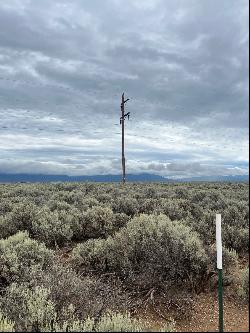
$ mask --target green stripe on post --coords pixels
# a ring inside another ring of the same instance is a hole
[[[218,292],[219,310],[219,332],[223,332],[224,328],[223,315],[223,280],[222,269],[218,269]]]

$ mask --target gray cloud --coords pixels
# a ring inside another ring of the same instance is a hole
[[[248,174],[247,170],[243,167],[230,166],[220,165],[213,165],[201,164],[197,162],[186,163],[184,162],[176,162],[174,163],[166,163],[168,164],[160,163],[149,163],[144,169],[151,172],[156,172],[161,174],[161,175],[169,177],[174,176],[202,176],[223,175],[244,175]]]
[[[120,142],[119,112],[120,96],[123,90],[131,99],[126,108],[132,113],[131,122],[126,123],[127,131],[126,143],[128,166],[134,172],[145,170],[174,175],[225,172],[239,172],[233,167],[240,164],[246,172],[248,165],[248,81],[249,75],[248,58],[248,4],[247,0],[199,1],[129,0],[125,4],[120,0],[52,1],[10,0],[0,4],[0,110],[1,117],[0,136],[1,170],[18,171],[30,171],[30,162],[37,163],[37,170],[52,172],[59,170],[69,173],[119,172]],[[74,163],[65,163],[73,158]]]

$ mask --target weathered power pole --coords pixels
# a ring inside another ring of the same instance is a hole
[[[125,151],[124,142],[125,144],[124,135],[124,126],[125,118],[127,117],[129,121],[130,112],[129,112],[125,114],[125,104],[129,99],[124,100],[124,92],[122,95],[121,108],[121,112],[120,123],[122,126],[122,183],[125,183],[126,178],[125,163]]]

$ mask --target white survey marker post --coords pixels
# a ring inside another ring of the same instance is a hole
[[[217,267],[218,269],[222,269],[222,245],[221,228],[221,214],[216,214],[216,240],[217,258]]]
[[[221,214],[216,214],[216,240],[217,256],[217,260],[218,280],[218,292],[219,312],[219,332],[223,332],[224,330],[223,308],[223,285],[222,266],[222,245],[221,226]]]

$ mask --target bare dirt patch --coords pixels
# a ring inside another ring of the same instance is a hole
[[[165,323],[172,318],[175,319],[177,332],[218,332],[218,307],[217,292],[202,293],[193,300],[192,308],[191,312],[187,318],[177,319],[179,317],[172,311],[166,313],[158,308],[158,313],[150,306],[146,312],[141,317],[149,322],[152,329],[157,331]],[[224,332],[249,332],[249,309],[248,304],[244,304],[237,301],[232,296],[225,294],[224,297]],[[165,321],[163,318],[164,315]]]

